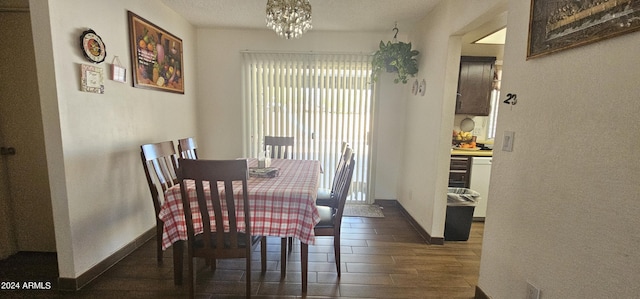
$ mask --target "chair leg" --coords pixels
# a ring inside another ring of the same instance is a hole
[[[215,271],[217,267],[217,260],[215,258],[211,258],[206,260],[208,265],[210,266],[211,271]]]
[[[189,269],[188,276],[189,290],[189,294],[190,298],[194,298],[195,296],[195,290],[196,278],[194,263],[194,259],[190,254],[189,257]]]
[[[247,246],[247,258],[245,259],[246,267],[246,298],[251,298],[251,255],[252,249],[251,251],[251,246]]]
[[[307,293],[307,289],[308,267],[308,244],[301,242],[301,264],[302,286],[302,293],[305,294]]]
[[[288,253],[291,254],[293,246],[293,237],[288,237]]]
[[[334,250],[336,266],[338,277],[342,276],[341,275],[340,255],[340,241],[339,232],[337,236],[334,236]]]
[[[172,245],[173,249],[173,256],[174,278],[174,285],[182,285],[183,279],[183,264],[184,246],[185,241],[179,240]]]
[[[163,227],[157,225],[156,227],[156,231],[157,251],[157,261],[158,265],[162,265],[163,261],[162,239],[162,231]]]
[[[267,240],[266,236],[263,236],[261,239],[261,272],[264,273],[266,272],[267,252]]]
[[[281,279],[285,279],[284,278],[286,275],[286,259],[287,253],[286,255],[287,249],[287,239],[285,238],[281,238]]]

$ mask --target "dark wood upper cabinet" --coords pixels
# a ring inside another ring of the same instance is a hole
[[[461,114],[485,116],[489,115],[491,109],[490,104],[490,98],[495,69],[494,68],[496,57],[461,56],[457,98],[456,101],[456,114]]]

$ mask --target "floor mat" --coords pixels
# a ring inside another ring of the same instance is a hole
[[[382,207],[376,205],[354,204],[346,204],[344,209],[343,216],[362,217],[384,218],[384,215],[382,211]]]

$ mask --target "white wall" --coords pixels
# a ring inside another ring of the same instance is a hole
[[[278,37],[271,30],[229,30],[200,28],[198,32],[198,47],[197,52],[199,87],[198,92],[198,138],[199,154],[203,157],[213,159],[235,158],[243,155],[243,121],[241,77],[241,50],[265,51],[308,52],[371,53],[377,51],[380,40],[389,40],[394,32],[373,33],[307,32],[299,39],[286,40]],[[388,198],[395,199],[400,157],[399,149],[397,145],[403,136],[402,123],[397,120],[402,118],[403,99],[401,95],[404,90],[410,90],[411,86],[392,84],[392,77],[383,76],[379,81],[378,90],[384,90],[379,98],[379,132],[377,144],[382,146],[378,147],[377,158],[375,162],[378,166],[376,177],[376,198]]]
[[[154,212],[140,160],[140,144],[176,139],[195,134],[196,67],[195,58],[196,35],[193,26],[156,0],[136,1],[117,0],[111,1],[86,1],[82,0],[50,1],[31,0],[30,4],[36,51],[36,58],[50,180],[60,277],[75,278],[150,229],[155,225]],[[127,10],[132,11],[183,39],[185,95],[135,88],[131,87],[131,70]],[[105,69],[105,95],[80,92],[80,64],[92,64],[83,58],[79,44],[80,33],[89,28],[94,29],[106,44],[107,56],[105,62],[96,65]],[[115,54],[128,70],[126,84],[108,80],[109,66]]]
[[[378,80],[377,97],[377,110],[374,117],[377,135],[377,139],[374,144],[373,150],[376,158],[375,162],[374,173],[371,184],[373,184],[375,195],[375,199],[388,199],[397,200],[398,187],[402,179],[400,172],[402,164],[402,146],[405,141],[405,122],[401,121],[404,117],[406,106],[406,99],[411,92],[413,81],[419,77],[409,79],[408,84],[395,84],[391,82],[397,77],[397,73],[388,73],[382,72]],[[406,42],[410,41],[406,38],[400,40]]]
[[[640,253],[640,216],[640,163],[638,157],[640,142],[640,96],[640,61],[637,50],[640,43],[640,31],[526,61],[529,5],[528,1],[512,0],[509,5],[508,29],[505,50],[502,89],[504,93],[517,93],[519,103],[511,109],[502,109],[499,115],[497,144],[504,131],[515,131],[514,152],[495,151],[489,195],[491,201],[487,211],[479,281],[479,286],[492,298],[525,298],[527,281],[542,289],[542,298],[637,298],[640,293]]]

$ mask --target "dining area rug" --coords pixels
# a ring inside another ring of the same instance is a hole
[[[380,218],[385,217],[382,211],[382,207],[378,205],[360,204],[346,204],[344,208],[343,216],[354,217],[363,217]]]

